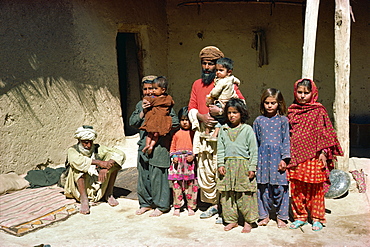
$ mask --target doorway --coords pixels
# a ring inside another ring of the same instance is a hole
[[[137,129],[130,126],[129,123],[129,118],[132,113],[135,109],[136,104],[141,98],[141,85],[142,69],[141,62],[139,54],[140,54],[141,48],[138,41],[138,34],[134,33],[118,32],[116,38],[117,60],[119,83],[119,87],[121,99],[121,103],[122,115],[123,118],[125,135],[130,136],[139,133]]]

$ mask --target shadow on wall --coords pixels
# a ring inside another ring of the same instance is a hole
[[[39,117],[40,116],[45,117],[41,113],[57,114],[61,116],[65,115],[66,110],[71,107],[71,103],[75,102],[74,106],[74,110],[78,110],[78,106],[82,107],[84,111],[90,115],[94,115],[93,109],[99,109],[95,100],[97,98],[92,96],[99,93],[99,90],[89,85],[79,86],[72,82],[64,80],[63,78],[57,78],[47,77],[28,81],[14,87],[6,93],[3,97],[8,99],[8,102],[12,102],[16,108],[20,108],[19,111],[23,113],[26,119],[34,119],[28,123],[38,123],[40,128],[43,124],[44,120]],[[4,121],[4,125],[11,123],[11,115],[6,115]],[[42,106],[38,107],[38,104],[47,106],[44,110],[38,109],[44,107]]]
[[[90,113],[96,106],[93,95],[101,93],[102,88],[106,90],[106,82],[95,77],[96,74],[102,74],[94,63],[87,56],[85,43],[89,41],[85,39],[81,45],[80,35],[74,21],[74,11],[71,1],[59,0],[46,1],[42,0],[30,1],[14,0],[12,1],[2,1],[0,11],[0,58],[0,98],[7,98],[25,113],[42,126],[42,122],[35,112],[35,101],[54,104],[55,111],[65,110],[64,102],[76,102],[84,108],[85,112]],[[5,116],[4,125],[11,120],[11,116]],[[120,99],[117,92],[108,92],[114,94],[115,100]]]
[[[93,78],[89,78],[89,67],[87,59],[83,55],[82,48],[78,41],[78,35],[74,24],[73,7],[69,1],[58,0],[46,1],[32,1],[14,0],[12,1],[2,1],[0,11],[0,47],[3,47],[0,51],[0,96],[8,93],[11,89],[16,88],[21,84],[30,82],[29,86],[30,90],[37,89],[32,81],[38,78],[43,78],[45,88],[61,78],[66,81],[79,82],[75,84],[75,92],[84,88],[83,82],[94,82]],[[19,100],[24,96],[20,93],[21,89],[17,89]],[[37,94],[47,93],[47,92],[38,92]]]
[[[99,132],[99,137],[107,146],[117,145],[124,140],[123,127],[120,121],[107,121],[99,123],[94,121],[98,119],[117,119],[120,114],[119,99],[113,96],[106,87],[97,88],[86,84],[83,90],[77,89],[74,82],[67,81],[62,78],[54,78],[48,77],[31,80],[15,87],[0,97],[0,105],[7,108],[0,107],[1,120],[0,131],[0,138],[5,151],[0,156],[0,173],[14,171],[20,174],[32,169],[37,164],[49,159],[55,164],[64,163],[66,149],[75,143],[73,135],[77,123],[93,123],[97,130],[108,130]]]

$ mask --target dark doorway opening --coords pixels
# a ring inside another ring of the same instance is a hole
[[[125,136],[130,136],[138,133],[138,130],[130,126],[129,125],[129,118],[131,114],[134,110],[137,103],[141,98],[141,89],[140,80],[142,73],[141,59],[140,61],[139,56],[141,49],[138,40],[138,35],[135,33],[118,33],[116,38],[117,60],[118,69],[119,85],[121,100],[122,118],[123,116]]]

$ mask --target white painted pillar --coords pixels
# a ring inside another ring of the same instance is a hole
[[[316,39],[317,27],[319,7],[320,0],[307,0],[306,7],[305,17],[304,34],[303,52],[302,65],[302,78],[306,78],[313,79],[314,68],[315,52]]]
[[[344,152],[344,157],[338,157],[338,168],[347,171],[349,167],[349,154],[350,150],[349,139],[349,107],[350,97],[349,93],[350,65],[350,20],[351,22],[350,13],[350,4],[349,0],[335,0],[336,5],[335,8],[335,62],[334,66],[335,72],[335,98],[333,108],[335,124],[334,124],[338,137],[339,141]]]

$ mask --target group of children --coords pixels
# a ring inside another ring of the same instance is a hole
[[[279,90],[272,88],[265,90],[261,97],[260,111],[262,115],[256,118],[252,127],[246,123],[249,116],[245,102],[237,97],[234,90],[234,84],[240,84],[239,80],[232,75],[232,60],[223,58],[217,61],[215,87],[207,97],[207,104],[217,104],[224,113],[218,120],[217,130],[210,136],[211,131],[207,130],[203,137],[210,141],[217,141],[217,160],[218,166],[217,183],[226,231],[238,226],[238,213],[244,216],[244,226],[242,232],[250,232],[254,224],[259,220],[258,225],[264,226],[269,223],[271,210],[275,208],[278,227],[286,227],[289,216],[289,184],[292,201],[291,205],[295,220],[289,227],[293,230],[307,224],[309,212],[312,220],[312,231],[321,231],[325,222],[324,183],[328,182],[328,172],[336,156],[343,154],[325,107],[318,100],[318,89],[311,79],[299,79],[294,85],[294,103],[287,108],[282,94]],[[184,204],[184,193],[186,199],[189,215],[194,215],[194,211],[197,206],[197,196],[198,186],[196,176],[195,158],[192,152],[193,133],[186,106],[179,111],[180,129],[173,136],[170,152],[172,162],[169,171],[169,179],[172,183],[174,215],[179,217],[181,208]],[[153,114],[146,113],[143,128],[151,134],[143,151],[150,154],[159,135],[168,134],[170,130],[170,121],[168,113],[173,104],[172,98],[166,94],[167,84],[153,84],[154,97],[150,98]]]

